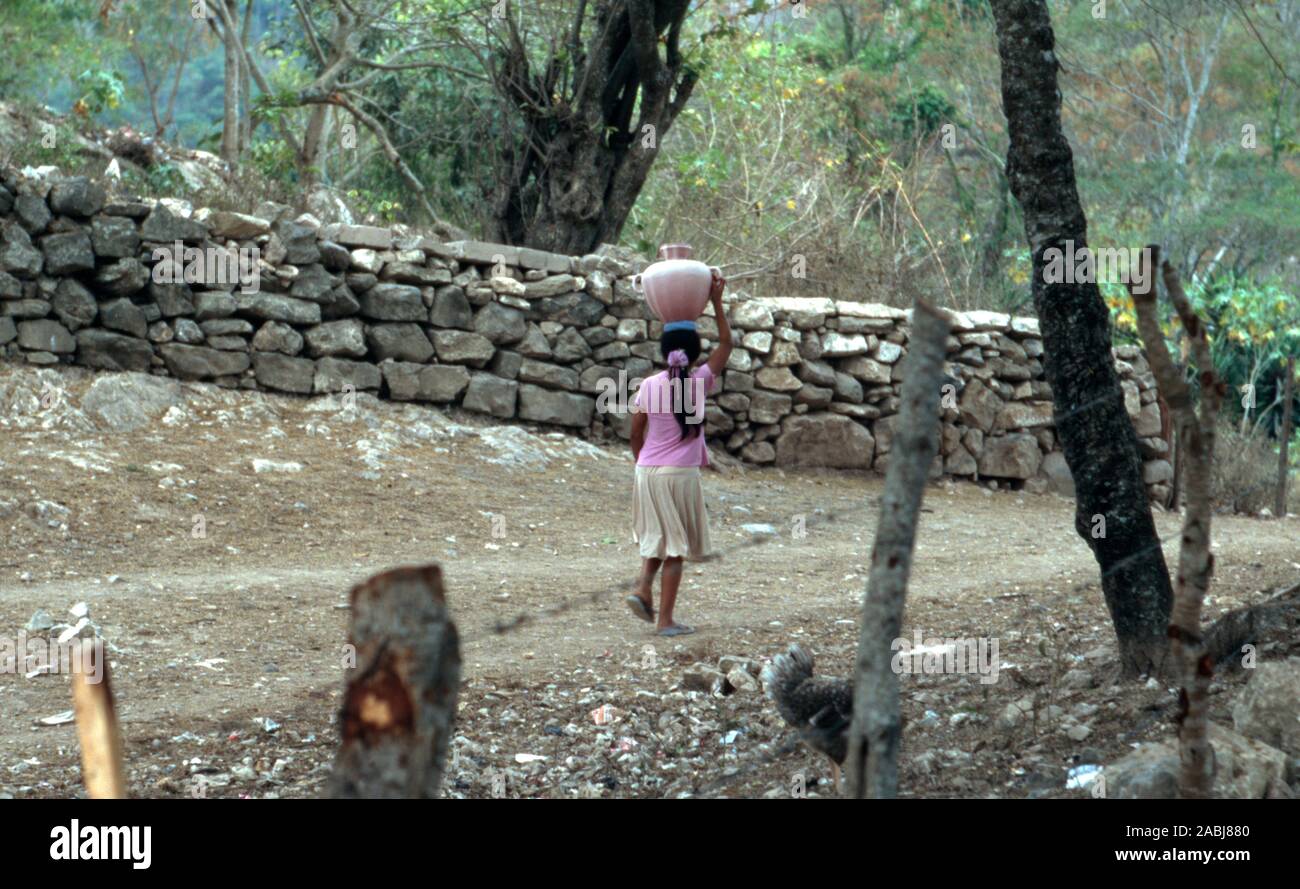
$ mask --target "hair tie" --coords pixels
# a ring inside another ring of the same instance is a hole
[[[670,352],[667,359],[669,367],[686,367],[689,363],[689,359],[687,353],[683,350],[680,349]]]
[[[689,330],[693,331],[697,330],[695,321],[691,320],[680,320],[666,323],[663,328],[664,332],[669,332],[677,330]]]

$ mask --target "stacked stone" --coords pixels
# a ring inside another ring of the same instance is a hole
[[[83,178],[30,177],[7,173],[0,188],[0,354],[37,364],[72,363],[298,394],[370,391],[387,398],[451,405],[496,417],[569,428],[594,437],[629,436],[628,396],[633,383],[664,366],[656,344],[662,328],[629,282],[645,261],[613,246],[579,258],[477,241],[440,242],[400,227],[328,224],[268,202],[251,214],[199,209],[178,201],[110,200],[98,186]],[[907,312],[881,304],[823,299],[747,299],[731,293],[726,306],[737,340],[719,392],[705,410],[710,441],[750,463],[883,470],[889,459],[909,326]],[[1070,483],[1054,436],[1050,390],[1043,379],[1037,321],[988,312],[953,314],[937,474],[996,479],[1036,490]],[[1138,349],[1116,350],[1126,405],[1137,427],[1153,497],[1166,495],[1171,475],[1150,373]],[[177,242],[206,251],[258,251],[255,290],[207,277],[160,284],[155,249],[172,250]],[[699,320],[703,339],[716,340],[716,322],[710,313]],[[597,411],[597,395],[611,390],[624,399]]]
[[[874,303],[785,298],[747,300],[731,312],[739,346],[731,359],[718,405],[732,412],[730,417],[714,416],[713,429],[727,435],[726,446],[748,462],[874,469],[883,473],[888,464],[901,391],[902,365],[910,327],[910,312]],[[1051,387],[1043,378],[1043,346],[1037,320],[984,311],[949,313],[953,330],[948,342],[939,451],[931,474],[996,480],[1035,491],[1069,492],[1073,487],[1055,435]],[[1172,474],[1163,437],[1155,382],[1138,347],[1123,345],[1114,351],[1126,408],[1134,422],[1145,462],[1144,476],[1152,497],[1164,503]],[[864,430],[848,427],[846,417]]]

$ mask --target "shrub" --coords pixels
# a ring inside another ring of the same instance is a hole
[[[1221,418],[1218,427],[1211,484],[1211,499],[1215,509],[1247,514],[1257,514],[1264,509],[1273,510],[1276,491],[1277,469],[1277,454],[1271,440],[1261,434],[1242,434],[1229,419]]]

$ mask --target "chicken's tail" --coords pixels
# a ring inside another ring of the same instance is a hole
[[[792,643],[786,653],[778,654],[762,671],[761,676],[767,696],[773,701],[784,720],[792,726],[802,727],[805,720],[794,708],[792,699],[796,689],[813,675],[814,659],[812,653],[796,643]]]

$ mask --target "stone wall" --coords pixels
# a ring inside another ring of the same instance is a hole
[[[656,343],[661,330],[629,280],[646,262],[614,247],[581,258],[471,241],[443,243],[402,228],[326,224],[270,203],[251,215],[191,208],[183,202],[110,198],[94,182],[31,170],[5,173],[0,191],[0,353],[10,360],[138,371],[299,394],[370,390],[388,398],[460,406],[468,411],[568,428],[593,437],[627,436],[628,415],[597,410],[597,395],[610,380],[635,381],[663,367]],[[752,299],[729,293],[727,303],[737,343],[719,393],[707,407],[706,430],[712,444],[752,463],[883,469],[889,459],[909,313],[877,303],[785,298]],[[975,311],[954,316],[938,474],[994,479],[1035,490],[1068,490],[1069,476],[1055,439],[1037,320]],[[1116,356],[1128,409],[1137,427],[1153,497],[1164,498],[1170,474],[1151,375],[1139,350],[1120,347]],[[217,283],[211,256],[254,256],[243,277]],[[178,243],[205,252],[204,268],[175,250]],[[700,319],[703,338],[717,338],[712,315]],[[181,280],[167,284],[161,262]]]

